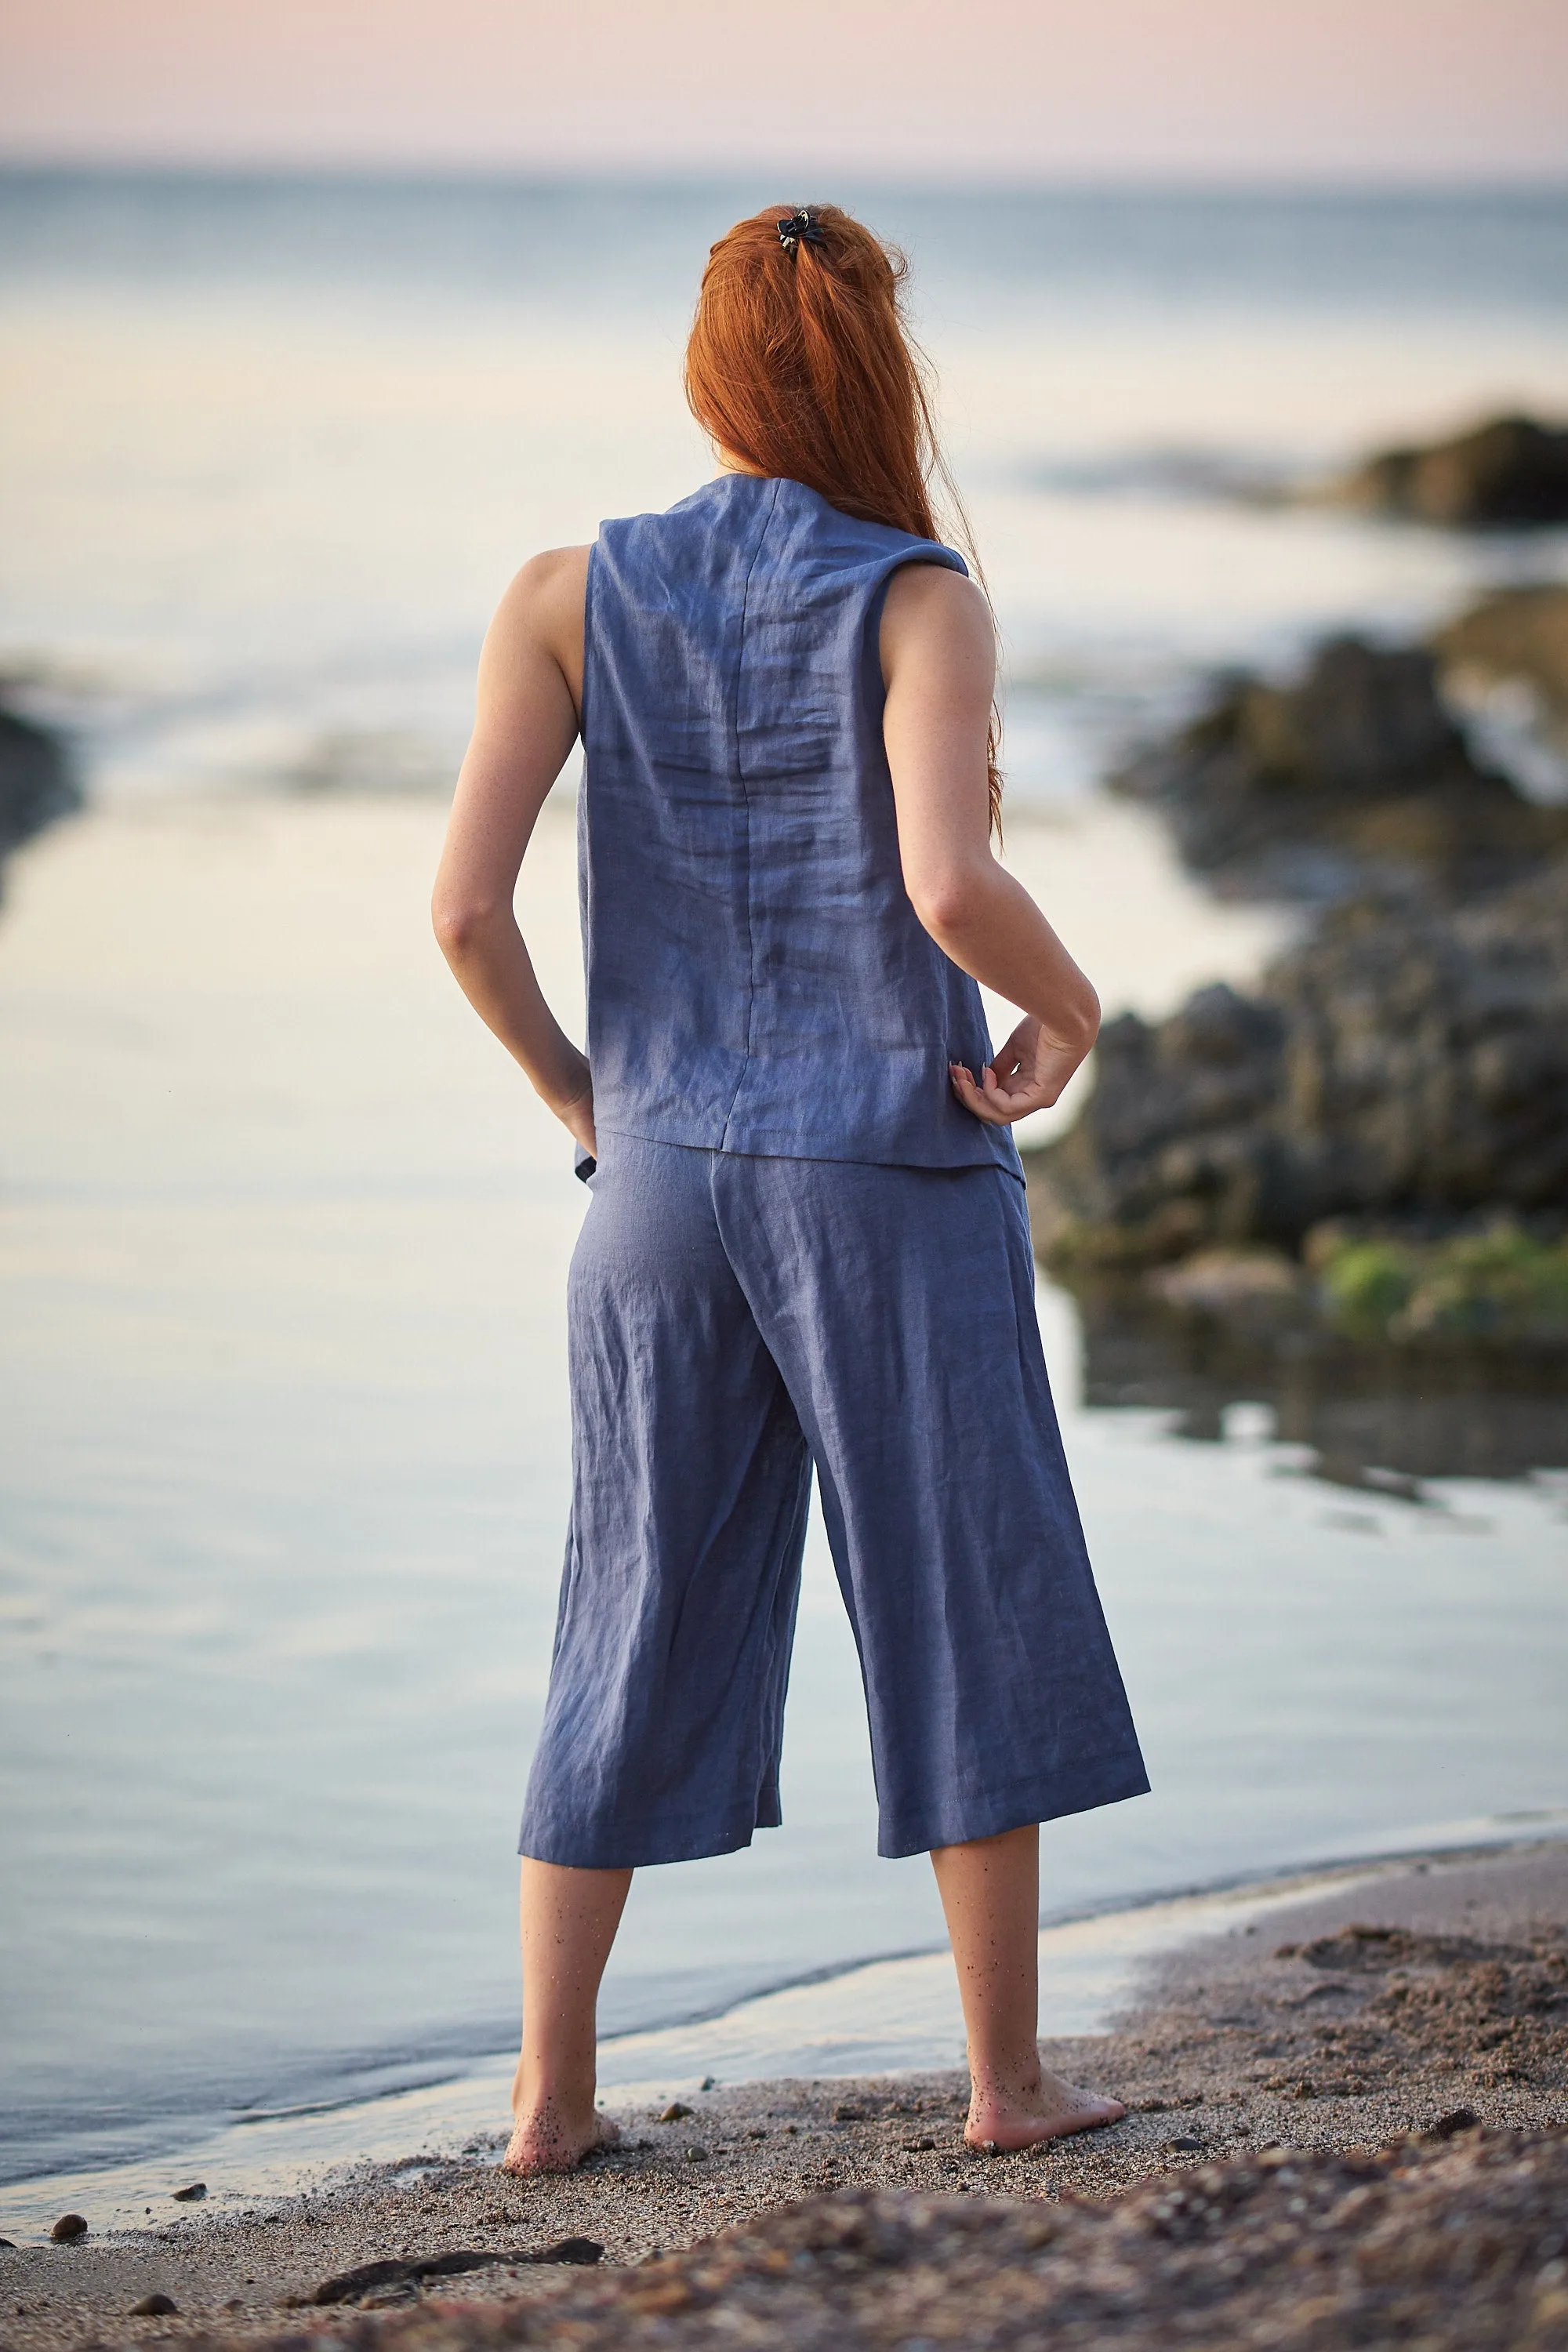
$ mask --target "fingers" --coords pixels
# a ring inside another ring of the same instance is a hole
[[[1031,1084],[1017,1089],[1003,1087],[989,1065],[982,1073],[984,1086],[978,1086],[965,1065],[950,1065],[950,1077],[955,1096],[966,1109],[986,1124],[1007,1125],[1048,1104],[1049,1098],[1038,1086]]]
[[[954,1094],[963,1108],[986,1123],[996,1123],[994,1111],[976,1086],[970,1071],[963,1065],[950,1065],[950,1079]]]

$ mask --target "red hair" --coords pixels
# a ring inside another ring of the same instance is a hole
[[[721,450],[760,476],[799,480],[845,513],[935,541],[940,536],[931,486],[938,484],[949,525],[979,574],[965,519],[936,436],[927,365],[907,328],[902,299],[908,271],[906,258],[836,205],[811,206],[801,234],[786,246],[779,224],[802,218],[794,206],[773,205],[737,224],[710,248],[686,353],[685,394],[697,422]],[[986,750],[992,826],[1000,831],[999,720],[994,707]]]

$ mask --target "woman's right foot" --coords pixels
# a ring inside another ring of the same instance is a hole
[[[1076,2132],[1102,2127],[1121,2120],[1128,2111],[1121,2103],[1079,2087],[1052,2074],[1041,2072],[1037,2085],[1014,2095],[993,2089],[974,2088],[963,2137],[969,2148],[1009,2151],[1040,2144]]]
[[[530,2115],[518,2116],[500,2169],[518,2178],[570,2172],[597,2149],[615,2145],[620,2138],[619,2127],[606,2116],[591,2110],[585,2118],[568,2115],[548,2104]]]

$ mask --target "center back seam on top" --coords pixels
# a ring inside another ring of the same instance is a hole
[[[752,855],[751,812],[741,753],[740,704],[746,645],[746,628],[751,582],[771,525],[778,499],[778,482],[772,483],[768,505],[747,572],[742,590],[731,706],[731,730],[735,776],[745,822],[746,1013],[741,1066],[723,1123],[719,1149],[725,1150],[731,1120],[749,1068],[752,1020],[756,989],[752,899],[753,866]]]

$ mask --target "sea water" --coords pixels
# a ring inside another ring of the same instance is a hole
[[[0,661],[76,740],[91,807],[11,861],[0,918],[1,1606],[5,1785],[4,2164],[14,2174],[175,2144],[201,2120],[418,2084],[507,2042],[515,2010],[512,1843],[546,1675],[567,1491],[562,1286],[584,1201],[563,1139],[456,994],[430,942],[424,908],[487,612],[523,555],[695,487],[706,459],[679,398],[679,343],[707,242],[768,190],[37,179],[0,182],[4,453]],[[1115,1006],[1162,1012],[1204,978],[1246,978],[1290,929],[1284,910],[1215,907],[1184,878],[1148,821],[1096,790],[1120,743],[1189,703],[1213,664],[1286,665],[1324,628],[1417,629],[1489,583],[1563,566],[1563,539],[1461,541],[1225,491],[1310,478],[1370,442],[1568,394],[1568,204],[1561,200],[930,196],[871,189],[853,200],[913,253],[917,305],[1009,656],[1010,854]],[[1041,1286],[1047,1342],[1090,1542],[1156,1786],[1152,1797],[1047,1831],[1046,1903],[1053,1914],[1541,1815],[1563,1803],[1564,1496],[1555,1477],[1432,1482],[1420,1500],[1328,1487],[1253,1408],[1196,1445],[1162,1412],[1086,1409],[1071,1302]],[[605,1993],[607,2029],[654,2029],[801,1977],[940,1940],[926,1865],[874,1863],[874,1810],[853,1645],[814,1528],[786,1736],[785,1825],[742,1855],[639,1878]],[[519,906],[563,1017],[580,1017],[568,781],[542,820]]]

